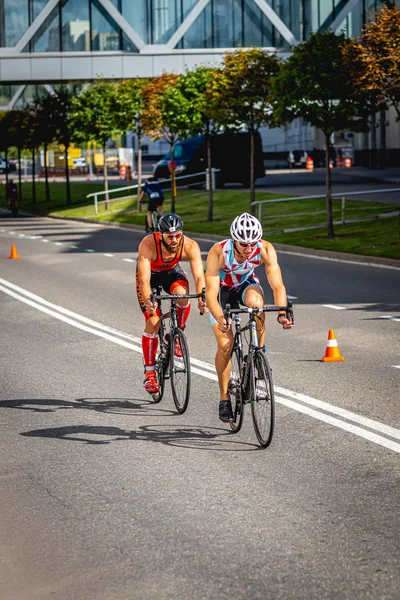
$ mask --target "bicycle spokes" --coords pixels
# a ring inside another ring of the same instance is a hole
[[[251,370],[250,391],[252,415],[255,432],[259,442],[263,447],[267,447],[271,443],[274,427],[274,393],[271,372],[267,361],[263,353],[259,351],[253,355]]]
[[[184,333],[179,329],[175,329],[172,340],[172,335],[171,333],[170,348],[170,368],[171,386],[174,402],[177,409],[180,414],[186,411],[188,404],[190,395],[191,375],[190,371],[189,354],[187,343]],[[177,354],[182,354],[182,356],[177,356]]]
[[[231,362],[230,379],[228,385],[228,390],[232,406],[232,410],[234,418],[234,421],[229,424],[233,432],[238,432],[242,426],[243,418],[243,402],[241,384],[242,356],[239,348],[235,348],[232,353]]]

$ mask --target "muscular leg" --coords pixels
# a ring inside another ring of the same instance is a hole
[[[181,299],[183,300],[178,300],[177,304],[178,304],[177,310],[178,320],[178,324],[181,329],[184,329],[190,313],[190,301],[187,299]],[[181,285],[177,285],[175,286],[171,286],[171,293],[179,295],[183,295],[188,294],[189,290],[188,288]]]
[[[145,333],[156,334],[157,334],[160,326],[160,320],[158,316],[157,315],[153,315],[148,319],[146,320],[145,325],[145,330],[144,328]]]
[[[246,290],[244,294],[244,302],[247,307],[252,308],[258,307],[259,308],[264,305],[264,299],[261,288],[257,286],[249,286]],[[263,347],[264,346],[265,332],[265,312],[259,315],[260,320],[257,324],[258,336],[260,346]]]
[[[231,330],[227,332],[223,332],[218,329],[218,325],[214,323],[213,328],[218,346],[215,358],[215,364],[218,377],[218,381],[220,389],[220,400],[229,400],[228,385],[230,376],[231,356],[231,351],[233,343],[233,334]]]

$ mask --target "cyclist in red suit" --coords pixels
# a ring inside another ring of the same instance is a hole
[[[179,265],[180,260],[189,261],[196,288],[196,293],[201,293],[205,286],[204,267],[199,246],[197,242],[183,234],[183,223],[179,215],[169,213],[160,218],[159,231],[146,236],[139,245],[136,278],[136,283],[138,299],[145,318],[145,328],[142,338],[142,345],[146,375],[144,386],[145,390],[151,394],[159,393],[159,386],[155,370],[155,361],[158,344],[158,337],[160,310],[151,303],[150,296],[153,288],[161,286],[167,294],[187,294],[189,290],[189,285],[186,275]],[[178,300],[178,325],[184,330],[190,311],[190,302],[186,299]],[[205,303],[199,297],[197,306],[202,313],[207,311]],[[182,356],[178,341],[175,351],[175,355]]]

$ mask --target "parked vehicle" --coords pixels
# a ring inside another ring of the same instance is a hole
[[[5,157],[0,155],[0,173],[4,174],[4,173],[8,172],[8,173],[16,171],[17,169],[16,163],[12,161],[7,161],[7,165],[6,162]]]
[[[289,168],[298,167],[305,168],[308,155],[308,153],[304,150],[291,150],[288,155],[287,159]]]
[[[240,183],[247,188],[250,183],[250,137],[247,132],[235,133],[222,133],[211,137],[212,167],[220,170],[216,175],[216,187],[222,187],[227,183]],[[176,165],[176,176],[204,172],[207,167],[207,154],[206,141],[203,136],[197,136],[177,143],[174,149],[174,161]],[[265,176],[261,137],[257,132],[255,138],[255,180]],[[170,171],[167,164],[172,160],[169,151],[153,168],[153,176],[158,179],[170,177]]]

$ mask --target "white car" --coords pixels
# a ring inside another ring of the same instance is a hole
[[[78,168],[85,167],[87,166],[86,159],[85,157],[76,157],[78,158],[73,158],[73,167]]]

